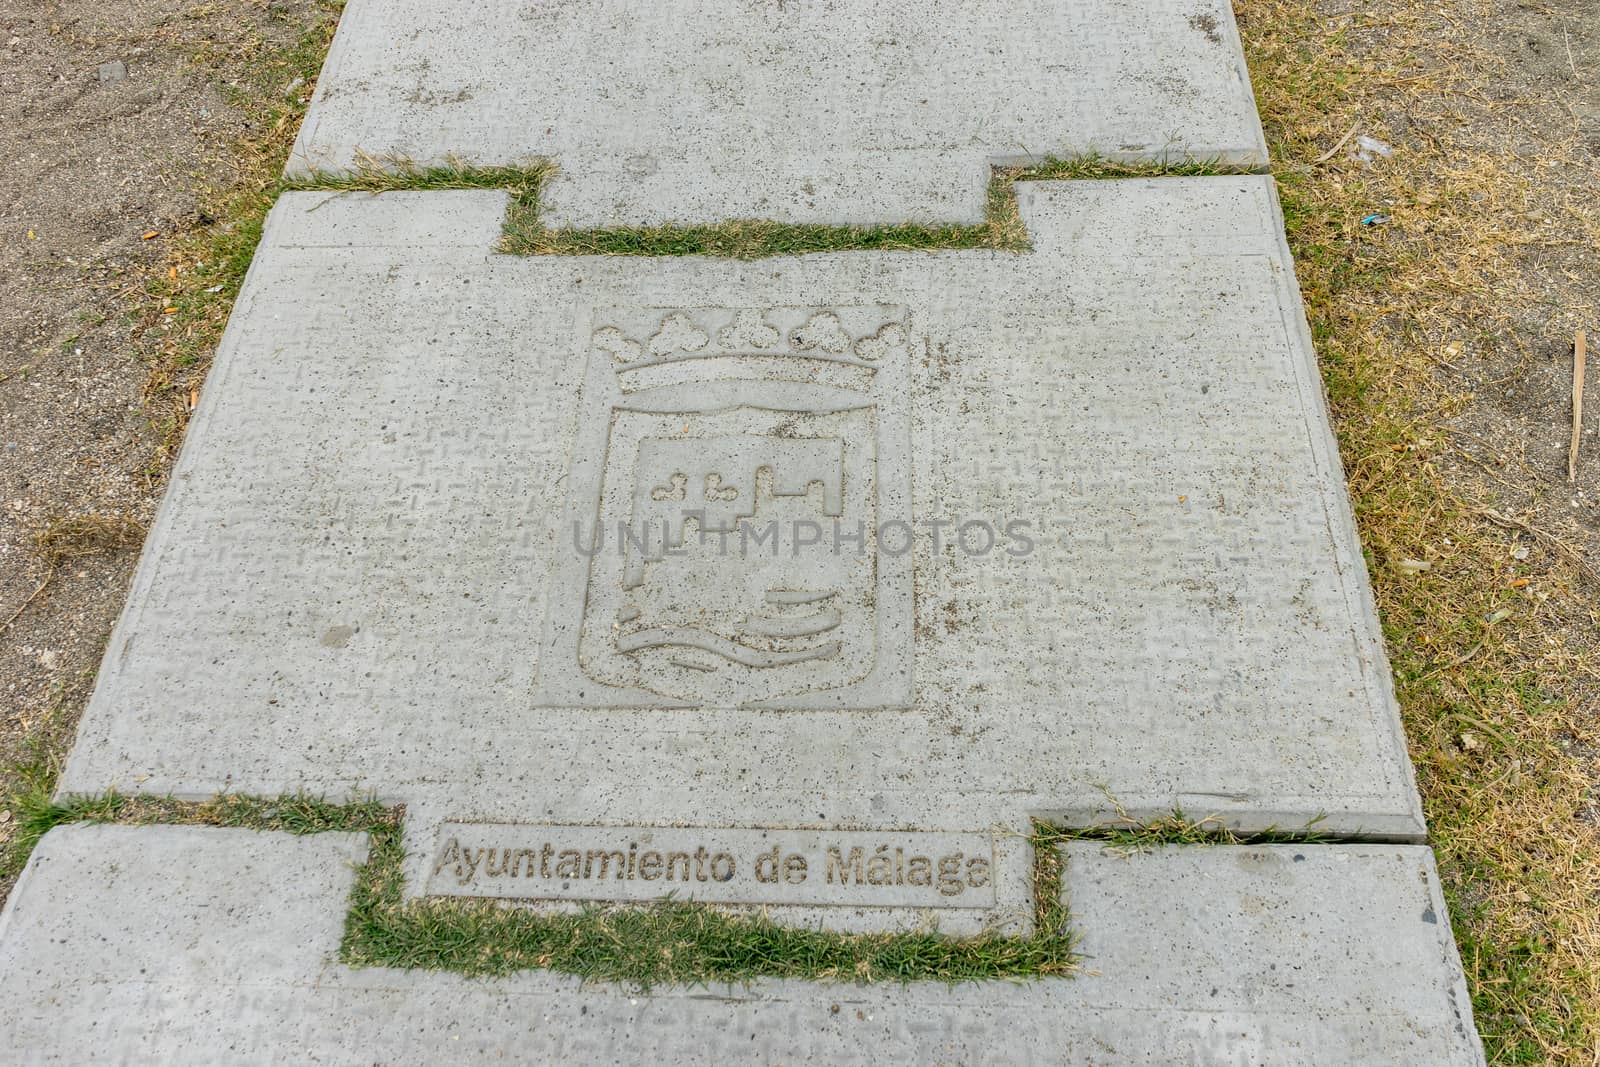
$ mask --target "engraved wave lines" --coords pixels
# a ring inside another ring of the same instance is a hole
[[[768,589],[765,594],[765,599],[767,603],[778,605],[799,605],[816,603],[828,600],[837,594],[833,591],[820,591],[777,589]]]
[[[756,669],[779,667],[835,657],[841,652],[842,642],[837,640],[806,648],[762,648],[693,626],[657,626],[619,635],[615,645],[622,654],[657,648],[684,648],[712,654],[729,662]],[[842,625],[843,615],[838,608],[821,606],[838,595],[836,591],[768,589],[763,599],[778,608],[817,606],[817,610],[805,615],[747,616],[743,622],[743,632],[749,636],[781,642],[826,634]],[[668,661],[677,666],[708,672],[716,668],[675,657]]]
[[[841,642],[835,641],[819,647],[789,651],[772,651],[755,648],[693,627],[661,627],[637,631],[617,637],[617,649],[624,653],[659,647],[688,647],[715,654],[731,662],[753,668],[769,668],[834,657],[841,650]]]
[[[830,609],[812,615],[801,617],[768,618],[752,616],[745,620],[745,628],[751,633],[768,637],[791,637],[814,636],[835,628],[842,622],[842,615],[838,610]]]

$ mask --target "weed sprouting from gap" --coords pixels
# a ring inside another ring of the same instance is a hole
[[[274,196],[291,191],[322,191],[340,193],[379,193],[404,191],[485,190],[507,190],[512,193],[514,204],[523,209],[536,208],[539,190],[554,168],[545,163],[535,162],[526,165],[478,167],[453,158],[436,165],[420,166],[400,158],[363,156],[351,170],[336,172],[320,171],[307,175],[285,177],[275,185]]]

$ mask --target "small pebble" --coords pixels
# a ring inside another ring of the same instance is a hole
[[[124,60],[118,59],[101,64],[98,69],[98,77],[101,84],[107,86],[119,84],[128,78],[128,70]]]

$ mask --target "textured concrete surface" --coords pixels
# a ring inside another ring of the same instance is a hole
[[[73,826],[47,834],[0,918],[0,1042],[13,1062],[451,1063],[970,1063],[1468,1065],[1483,1063],[1430,852],[1417,846],[1185,847],[1127,856],[1085,842],[1070,846],[1065,885],[1091,970],[1073,979],[1026,984],[888,987],[791,983],[641,992],[542,974],[490,981],[381,969],[352,971],[333,961],[361,839],[344,835],[296,838],[234,830]]]
[[[1416,841],[1424,832],[1362,563],[1268,178],[1024,184],[1020,203],[1037,251],[824,255],[750,262],[493,256],[503,194],[286,195],[270,220],[61,782],[63,792],[371,791],[409,806],[410,885],[425,885],[442,822],[964,833],[1024,830],[1032,815],[1082,822],[1105,816],[1109,794],[1140,818],[1182,809],[1251,830],[1272,826]],[[647,506],[743,507],[736,487],[779,515],[815,518],[825,543],[722,559],[691,535],[674,554],[616,545],[588,558],[590,523]],[[1002,835],[994,858],[998,911],[1020,924],[1029,915],[1026,857]],[[798,910],[795,918],[860,929],[917,922],[915,908],[868,914]],[[670,630],[678,634],[637,675],[618,673],[625,643]],[[1029,521],[1031,551],[1000,537],[991,551],[959,526]],[[866,557],[831,555],[833,522],[866,527]],[[747,703],[702,680],[727,668],[766,687]],[[722,629],[753,620],[810,620],[793,638]],[[827,577],[825,606],[767,601],[805,589],[805,573]],[[750,662],[745,652],[799,648],[826,660]],[[766,456],[753,489],[739,449]],[[953,930],[983,913],[951,910]]]
[[[483,165],[549,158],[560,166],[545,206],[553,221],[586,226],[758,217],[798,222],[883,223],[909,219],[978,221],[991,165],[1094,152],[1118,159],[1200,158],[1264,165],[1266,151],[1229,5],[1221,0],[986,0],[896,0],[866,4],[684,0],[634,5],[605,0],[442,5],[421,0],[350,0],[291,162],[291,171],[348,168],[364,154],[433,163],[452,156]]]
[[[1030,816],[1093,822],[1114,797],[1135,817],[1214,814],[1230,824],[1420,840],[1421,814],[1268,178],[1025,184],[1020,200],[1037,252],[851,254],[759,261],[515,258],[491,254],[503,194],[289,195],[274,210],[61,782],[62,792],[373,792],[410,808],[411,886],[425,886],[445,821],[691,829],[970,833],[1025,830]],[[1027,924],[1027,856],[1002,832],[994,852],[995,914],[953,909],[949,928]],[[881,910],[795,908],[794,918],[854,929],[915,924],[921,911],[883,896]],[[782,541],[727,556],[710,531],[781,517]],[[669,533],[628,541],[643,516],[663,520]],[[594,524],[622,523],[592,556]],[[837,525],[863,541],[833,545]]]

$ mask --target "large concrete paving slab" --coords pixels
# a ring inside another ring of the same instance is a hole
[[[62,792],[376,794],[407,805],[414,890],[549,899],[640,897],[646,888],[599,885],[561,853],[609,852],[642,880],[690,878],[673,854],[707,850],[692,876],[725,898],[847,928],[892,928],[938,908],[948,929],[1026,923],[1028,864],[1016,834],[1035,816],[1086,825],[1118,805],[1141,819],[1181,809],[1234,825],[1420,841],[1424,831],[1377,626],[1269,178],[1023,184],[1018,195],[1035,251],[842,254],[759,260],[509,257],[490,252],[506,205],[503,193],[289,194],[273,211],[61,781]],[[457,865],[464,850],[539,853],[503,885]],[[812,877],[763,882],[754,861],[774,849]],[[860,847],[862,873],[845,893],[816,882]],[[880,849],[896,859],[880,891],[853,895]],[[959,889],[928,873],[939,865],[963,871]]]
[[[1483,1062],[1430,851],[1424,847],[1355,845],[1167,848],[1130,856],[1083,841],[1069,846],[1064,885],[1087,958],[1087,973],[1062,981],[897,987],[767,982],[747,986],[637,991],[538,973],[493,981],[378,968],[354,972],[335,961],[348,892],[364,847],[359,835],[288,836],[206,828],[71,826],[47,834],[0,916],[0,1046],[19,1063],[654,1063],[964,1063],[1469,1065]]]
[[[871,3],[822,0],[618,3],[608,0],[442,4],[421,0],[350,0],[290,163],[291,172],[350,169],[366,154],[433,163],[453,156],[476,164],[509,164],[537,157],[559,164],[544,205],[548,220],[579,226],[717,221],[744,216],[810,223],[886,223],[903,220],[978,221],[992,164],[1095,153],[1122,160],[1211,158],[1245,166],[1266,164],[1266,150],[1229,4],[1221,0],[881,0]]]

